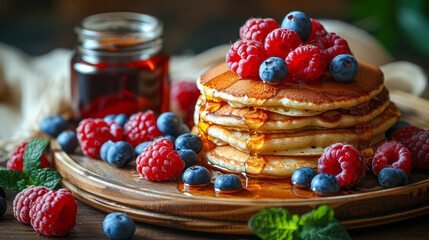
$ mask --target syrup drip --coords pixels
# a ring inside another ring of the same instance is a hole
[[[206,100],[203,106],[201,106],[201,111],[200,118],[198,124],[198,129],[201,137],[203,141],[203,146],[205,151],[207,151],[214,148],[215,144],[213,143],[213,139],[207,132],[209,127],[212,123],[208,121],[207,122],[206,115],[217,110],[224,104],[220,102],[210,102]]]
[[[251,174],[256,175],[260,174],[266,163],[265,159],[260,154],[259,156],[258,151],[265,143],[267,137],[263,134],[258,132],[259,129],[269,117],[266,113],[253,107],[248,107],[247,112],[242,118],[245,123],[247,127],[248,133],[248,137],[246,141],[246,147],[249,151],[249,157],[244,165],[246,175],[247,174]]]
[[[190,186],[179,180],[178,189],[182,194],[193,196],[238,199],[275,199],[279,200],[290,199],[305,199],[318,197],[312,192],[313,191],[300,189],[295,187],[290,183],[290,179],[271,179],[251,178],[244,174],[239,178],[241,179],[243,188],[238,191],[233,193],[219,192],[214,190],[214,181],[215,177],[214,176],[210,184],[202,186]],[[214,170],[209,167],[209,170],[212,176],[222,175],[222,171]]]

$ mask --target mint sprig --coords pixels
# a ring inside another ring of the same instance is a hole
[[[41,157],[45,149],[49,144],[49,140],[45,139],[32,139],[25,148],[24,155],[24,167],[22,172],[15,170],[8,170],[4,168],[0,168],[0,186],[10,190],[21,191],[26,188],[32,185],[40,186],[44,186],[50,189],[54,189],[58,186],[62,179],[62,176],[55,169],[51,168],[44,168],[42,169],[40,165]]]
[[[26,145],[23,160],[24,158],[24,166],[23,171],[27,173],[31,173],[33,170],[40,169],[41,167],[41,157],[43,153],[45,148],[47,147],[49,143],[49,139],[33,139]]]
[[[348,233],[345,229],[334,217],[334,213],[333,209],[326,205],[322,205],[317,209],[300,216],[290,213],[286,210],[281,208],[271,208],[262,210],[253,216],[248,223],[250,229],[260,238],[264,240],[279,239],[294,239],[325,240],[325,239],[334,240],[351,239]]]

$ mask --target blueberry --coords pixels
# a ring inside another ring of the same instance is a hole
[[[267,59],[260,65],[259,70],[259,75],[262,80],[266,82],[273,83],[278,83],[282,81],[286,76],[288,71],[286,62],[282,59],[277,57],[271,57]]]
[[[281,25],[281,29],[282,28],[290,29],[296,32],[300,37],[302,41],[303,42],[304,42],[310,37],[312,30],[312,26],[310,18],[308,18],[306,14],[302,12],[298,11],[295,11],[288,13],[284,19]]]
[[[128,120],[128,116],[124,114],[118,114],[114,119],[115,122],[119,124],[123,129],[125,124]]]
[[[392,133],[404,127],[410,126],[410,124],[408,122],[400,120],[401,121],[399,121],[393,126],[387,130],[385,134],[387,139],[391,139],[391,137]]]
[[[111,114],[106,116],[102,119],[106,122],[113,121],[114,121],[114,120],[116,116],[115,114]]]
[[[3,216],[7,209],[7,204],[6,200],[2,197],[0,197],[0,217]]]
[[[114,143],[113,141],[109,140],[103,144],[100,149],[100,157],[103,161],[107,161],[107,154],[110,148]]]
[[[149,141],[141,143],[135,147],[135,153],[138,155],[140,155],[146,147],[154,143],[152,142],[154,141]]]
[[[166,136],[162,136],[155,139],[157,140],[160,139],[165,138],[169,140],[171,140],[169,141],[173,144],[173,148],[175,143],[176,138],[174,136],[170,135],[164,135]]]
[[[114,121],[115,122],[121,126],[123,128],[128,119],[128,116],[124,114],[120,114],[116,115],[115,114],[111,114],[106,116],[102,119],[106,122]]]
[[[190,149],[198,153],[201,151],[203,146],[202,141],[199,136],[196,135],[191,133],[187,133],[181,135],[176,139],[175,144],[177,150],[186,149]]]
[[[384,188],[391,188],[399,186],[406,185],[408,182],[408,177],[404,171],[400,169],[387,168],[383,168],[380,172],[378,176],[378,180],[380,185]]]
[[[192,166],[185,170],[182,177],[182,181],[187,184],[192,185],[200,185],[210,183],[211,179],[211,177],[210,173],[205,167],[199,166]]]
[[[57,115],[46,116],[41,122],[40,125],[40,130],[44,133],[53,137],[57,137],[61,132],[67,129],[67,123],[61,116]]]
[[[170,112],[167,112],[160,115],[157,120],[157,126],[160,131],[165,134],[170,135],[176,136],[177,135],[182,124],[182,121],[179,116],[174,113]]]
[[[4,189],[1,187],[0,188],[0,197],[5,198],[6,196]]]
[[[294,171],[292,175],[291,180],[294,185],[299,188],[305,188],[309,187],[311,183],[313,178],[317,175],[317,171],[314,169],[310,167],[301,167],[303,168],[298,168]]]
[[[329,68],[332,75],[333,79],[339,82],[351,82],[357,76],[358,72],[358,64],[356,59],[352,55],[346,54],[341,54],[334,57],[334,58],[331,62]]]
[[[198,155],[193,150],[189,149],[182,149],[178,151],[178,152],[181,158],[185,163],[185,168],[191,167],[192,166],[198,164]]]
[[[214,187],[216,191],[228,191],[237,190],[242,188],[242,184],[240,178],[237,176],[233,174],[224,174],[226,175],[221,175],[216,178],[215,180]]]
[[[316,175],[311,182],[311,190],[317,192],[315,193],[324,194],[331,194],[338,193],[340,189],[340,185],[339,182],[335,176],[330,174],[321,173],[321,174]]]
[[[117,167],[122,167],[129,163],[134,157],[134,150],[132,146],[127,142],[123,141],[119,141],[112,144],[107,151],[106,160],[110,165]]]
[[[184,124],[183,123],[179,129],[178,134],[177,133],[176,137],[186,133],[190,133],[190,127],[189,129],[188,125]]]
[[[74,151],[78,145],[78,141],[76,133],[73,131],[63,131],[58,135],[57,140],[58,143],[62,148],[65,152],[70,153],[74,152]]]
[[[134,221],[128,216],[126,214],[122,213],[109,213],[105,218],[103,222],[103,230],[104,232],[108,237],[109,238],[113,240],[122,240],[129,239],[133,236],[136,229]]]

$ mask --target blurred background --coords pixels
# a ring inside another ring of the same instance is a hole
[[[339,0],[306,0],[300,1],[278,0],[258,0],[236,1],[221,0],[205,1],[196,0],[178,1],[159,0],[155,1],[143,0],[126,0],[122,1],[112,0],[40,0],[36,1],[26,0],[1,0],[0,9],[0,42],[12,45],[31,55],[40,55],[48,52],[56,48],[73,48],[77,40],[72,28],[78,25],[84,17],[98,13],[114,11],[128,11],[146,13],[156,16],[164,22],[165,50],[172,55],[177,55],[185,53],[199,53],[214,46],[235,41],[238,37],[238,29],[250,17],[272,17],[280,23],[285,15],[292,10],[301,10],[313,18],[339,19],[357,26],[369,32],[379,39],[392,55],[399,59],[415,62],[421,65],[428,71],[429,47],[427,40],[429,36],[429,1],[423,0],[357,0],[353,1]]]

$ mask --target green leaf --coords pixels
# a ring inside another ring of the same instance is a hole
[[[10,190],[20,191],[31,185],[31,182],[28,177],[28,174],[15,170],[0,169],[0,186]]]
[[[299,225],[310,225],[322,226],[327,224],[332,220],[334,216],[334,212],[333,209],[326,205],[322,205],[317,209],[309,212],[301,216],[299,223]]]
[[[40,164],[40,160],[44,150],[48,145],[50,140],[46,139],[33,139],[26,145],[24,155],[24,172],[27,173],[31,173],[33,170],[41,168]]]
[[[328,239],[330,240],[351,239],[348,233],[344,228],[334,217],[334,213],[333,209],[326,205],[322,205],[317,209],[301,216],[299,223],[300,228],[299,231],[299,235],[301,239],[320,240]]]
[[[30,178],[34,185],[39,186],[44,186],[52,190],[56,188],[61,181],[62,177],[59,173],[59,172],[52,168],[45,168],[41,169],[37,169],[31,172]]]
[[[347,240],[351,239],[351,238],[346,229],[334,218],[327,225],[322,228],[315,227],[311,225],[307,225],[301,230],[299,235],[301,239],[316,240]]]
[[[269,209],[265,209],[260,211],[256,214],[250,219],[248,224],[250,229],[260,238],[264,240],[279,239],[297,239],[298,236],[297,233],[299,219],[298,215],[294,215],[290,213],[286,210],[281,208],[271,208]]]

